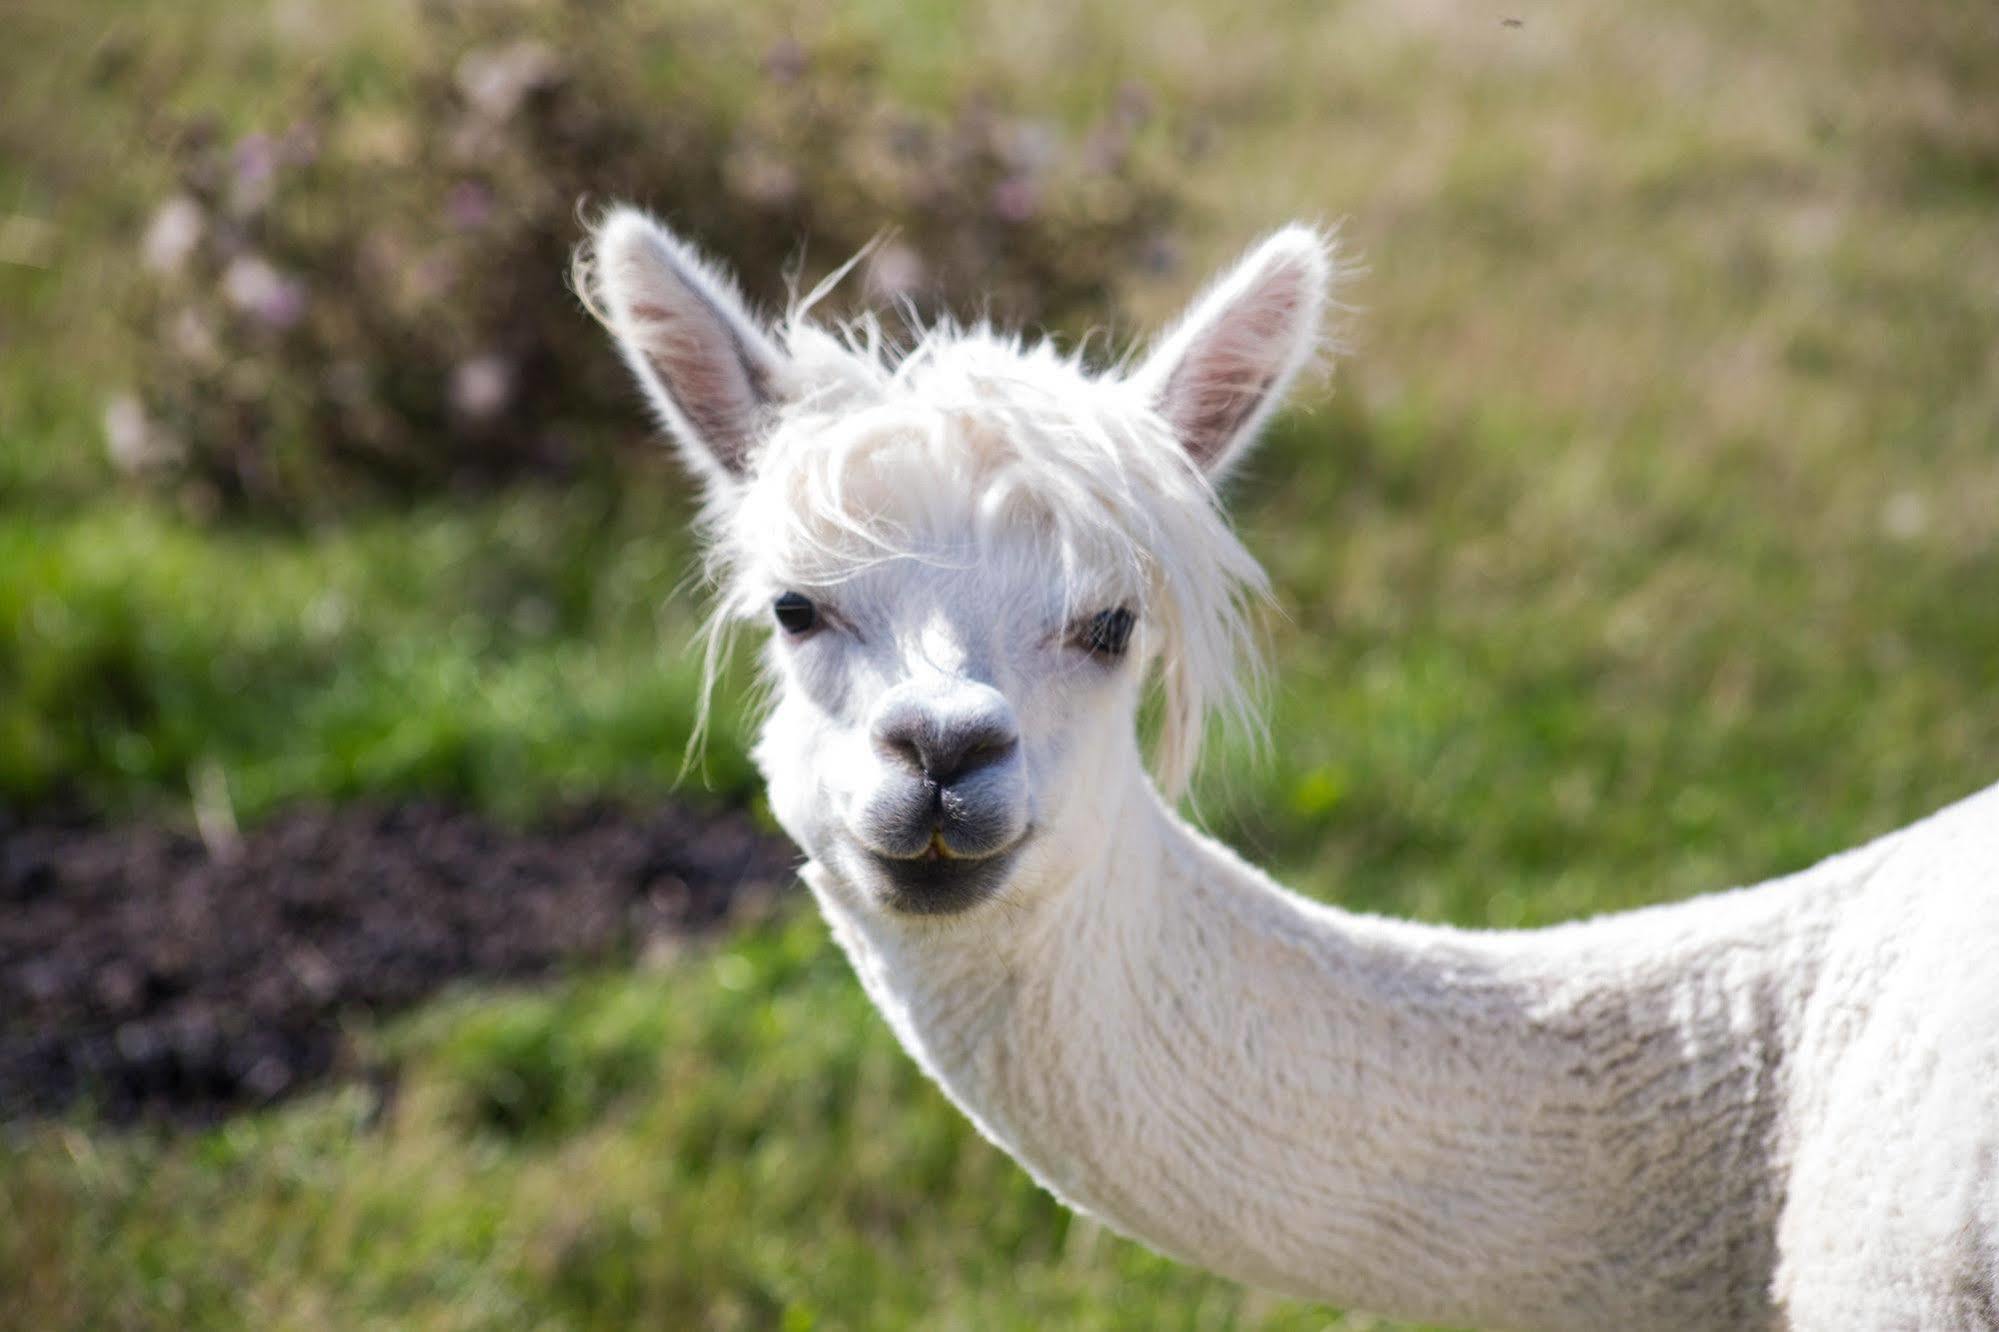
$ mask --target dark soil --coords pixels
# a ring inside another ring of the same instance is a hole
[[[247,833],[228,855],[214,855],[197,837],[157,826],[51,821],[10,825],[0,811],[0,1120],[55,1112],[80,1101],[114,1122],[156,1117],[199,1121],[287,1096],[345,1068],[342,1020],[406,1007],[457,978],[523,979],[589,960],[629,957],[651,940],[715,927],[748,901],[767,902],[791,880],[796,854],[741,815],[665,808],[640,813],[595,805],[526,832],[439,805],[295,810]]]

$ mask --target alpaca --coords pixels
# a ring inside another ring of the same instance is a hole
[[[579,283],[705,491],[704,530],[718,601],[711,655],[730,622],[771,623],[765,665],[775,693],[754,751],[776,816],[809,858],[801,872],[865,989],[911,1055],[983,1133],[1067,1204],[1173,1257],[1270,1289],[1410,1319],[1516,1329],[1999,1328],[1999,785],[1874,843],[1762,886],[1540,930],[1486,933],[1355,915],[1290,894],[1175,814],[1212,709],[1241,709],[1245,610],[1266,593],[1262,572],[1225,523],[1215,490],[1314,351],[1333,267],[1326,238],[1303,226],[1278,231],[1209,288],[1143,360],[1109,370],[982,328],[934,328],[898,354],[871,320],[828,330],[802,301],[775,331],[755,321],[726,277],[642,212],[611,212],[579,256]],[[1146,689],[1158,690],[1159,732],[1148,756],[1136,716]]]

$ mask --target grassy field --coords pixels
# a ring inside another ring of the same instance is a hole
[[[1225,743],[1196,800],[1200,819],[1306,890],[1353,907],[1477,925],[1532,924],[1739,883],[1805,864],[1999,778],[1999,16],[1948,0],[1695,3],[1635,18],[1569,0],[1517,7],[994,3],[795,6],[794,21],[880,35],[888,81],[939,105],[976,78],[1079,124],[1128,81],[1204,126],[1184,184],[1194,208],[1179,265],[1130,293],[1133,310],[1164,316],[1212,262],[1292,215],[1338,222],[1353,257],[1351,346],[1332,383],[1279,422],[1234,499],[1277,584],[1267,747]],[[969,1130],[898,1052],[807,911],[656,968],[581,977],[537,994],[468,993],[356,1038],[402,1071],[392,1105],[349,1087],[198,1135],[108,1134],[82,1119],[0,1135],[0,1324],[23,1327],[1377,1327],[1184,1271],[1063,1212]],[[429,790],[523,814],[562,796],[671,790],[692,720],[694,590],[679,482],[662,466],[618,486],[431,503],[306,532],[192,524],[115,484],[98,444],[99,400],[121,365],[91,312],[160,179],[133,153],[114,176],[45,152],[0,164],[0,798],[175,813],[210,772],[245,819],[294,798]],[[32,3],[0,65],[9,129],[66,122],[90,149],[107,151],[120,85],[86,78],[109,33],[188,52],[161,96],[247,118],[287,69],[262,46],[296,5],[218,25],[220,8]],[[687,795],[752,800],[737,677]],[[396,5],[382,0],[320,60],[393,73]],[[745,78],[776,20],[718,20],[712,78]]]

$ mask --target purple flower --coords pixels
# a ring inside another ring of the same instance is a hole
[[[229,194],[230,211],[240,216],[257,212],[267,205],[274,190],[279,160],[278,144],[268,134],[252,133],[238,142],[232,154]]]
[[[282,330],[294,326],[305,313],[306,293],[302,284],[281,273],[262,257],[253,253],[243,255],[232,261],[224,273],[222,283],[225,298],[231,306],[267,328]]]
[[[270,135],[259,131],[245,136],[237,142],[232,153],[232,170],[239,179],[255,181],[267,178],[275,172],[278,159],[277,145]]]
[[[157,210],[148,225],[141,242],[142,262],[147,269],[163,276],[172,276],[183,270],[199,244],[205,228],[206,217],[199,204],[185,194],[170,199]]]
[[[908,246],[900,243],[891,243],[878,248],[870,258],[867,269],[868,286],[878,295],[891,298],[908,295],[922,288],[926,279],[926,270],[922,258]]]
[[[995,213],[1001,220],[1016,224],[1023,223],[1031,219],[1040,208],[1040,190],[1031,179],[1016,175],[1000,182],[992,191],[991,205]]]
[[[447,198],[447,213],[453,226],[460,230],[467,231],[480,229],[490,221],[493,209],[493,198],[489,189],[481,183],[473,181],[462,181],[452,187]]]
[[[452,373],[449,392],[452,405],[462,415],[476,421],[489,420],[505,408],[513,394],[513,374],[511,366],[501,357],[488,354],[457,364]]]

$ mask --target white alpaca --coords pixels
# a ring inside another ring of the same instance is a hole
[[[1208,707],[1232,701],[1243,610],[1263,576],[1223,522],[1209,483],[1249,441],[1314,345],[1330,269],[1323,239],[1297,227],[1274,235],[1220,281],[1132,374],[1095,374],[1049,350],[977,331],[939,330],[892,357],[868,323],[836,336],[796,313],[778,335],[757,326],[725,280],[643,214],[619,210],[596,233],[586,287],[685,457],[704,478],[721,618],[777,622],[767,654],[776,698],[756,750],[777,816],[811,858],[803,873],[865,987],[910,1053],[982,1130],[1066,1202],[1169,1254],[1259,1285],[1408,1318],[1502,1328],[1999,1328],[1999,787],[1788,879],[1674,905],[1537,931],[1480,933],[1357,916],[1293,896],[1182,821],[1145,773],[1134,716],[1149,675],[1164,697],[1156,766],[1171,794],[1190,771]]]

